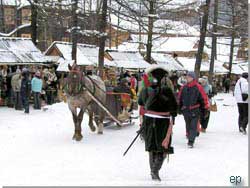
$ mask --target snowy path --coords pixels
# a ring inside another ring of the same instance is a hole
[[[125,157],[121,156],[129,144],[136,135],[138,128],[137,124],[133,126],[129,126],[119,129],[113,126],[104,128],[104,135],[99,135],[91,132],[87,125],[86,115],[83,122],[83,133],[84,139],[80,142],[76,142],[71,139],[73,135],[73,122],[66,104],[62,103],[51,106],[46,112],[42,111],[34,111],[31,106],[31,112],[28,116],[22,112],[7,108],[0,107],[0,185],[28,185],[55,186],[114,185],[137,185],[182,186],[205,185],[209,186],[218,185],[230,186],[230,176],[242,176],[246,186],[248,179],[248,136],[239,134],[237,126],[237,120],[238,114],[236,105],[232,96],[227,94],[221,94],[216,96],[217,99],[224,99],[217,102],[219,112],[211,113],[210,121],[207,133],[200,135],[195,144],[195,148],[189,150],[186,145],[185,132],[183,116],[178,116],[174,127],[173,144],[175,148],[175,154],[170,156],[170,163],[165,162],[160,172],[162,182],[152,182],[149,173],[148,156],[144,149],[144,144],[139,138]],[[229,105],[224,107],[223,103]]]

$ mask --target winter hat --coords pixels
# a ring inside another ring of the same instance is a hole
[[[249,73],[245,72],[243,74],[242,72],[242,77],[246,79],[248,79],[248,74]]]
[[[191,71],[190,70],[187,74],[187,76],[192,77],[193,79],[197,79],[196,78],[195,72]]]
[[[202,76],[203,79],[208,80],[208,77],[206,76]]]
[[[28,73],[28,69],[27,68],[23,68],[22,71],[22,73]]]

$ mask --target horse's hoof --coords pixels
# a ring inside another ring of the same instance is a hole
[[[98,131],[98,134],[103,134],[103,132],[102,131]]]
[[[95,132],[96,130],[95,126],[89,126],[92,132]]]
[[[77,141],[81,141],[83,137],[83,136],[78,134],[74,134],[73,138],[72,139]]]

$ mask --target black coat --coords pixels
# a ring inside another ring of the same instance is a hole
[[[183,86],[180,91],[179,94],[178,99],[179,97],[179,106],[181,110],[184,115],[189,115],[194,116],[199,115],[200,110],[202,112],[204,112],[207,108],[208,110],[208,98],[204,90],[201,85],[196,82],[198,81],[194,81],[190,83]]]
[[[138,103],[140,105],[145,107],[145,110],[148,110],[158,112],[170,112],[172,116],[176,116],[177,107],[177,103],[173,93],[171,89],[167,87],[163,86],[165,87],[161,87],[161,89],[157,88],[153,89],[152,87],[144,88],[142,90],[139,96]],[[161,146],[162,142],[166,136],[169,127],[170,119],[168,118],[156,118],[145,116],[143,118],[143,123],[145,143],[145,150],[148,151],[153,151],[166,152],[170,151],[166,149]],[[169,149],[170,147],[171,141],[169,144]]]
[[[21,82],[21,96],[24,97],[28,97],[30,96],[31,88],[31,81],[30,81],[28,76],[25,75]]]

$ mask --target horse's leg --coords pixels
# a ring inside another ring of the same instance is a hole
[[[105,117],[105,113],[104,112],[100,112],[100,115],[98,119],[98,125],[97,123],[98,127],[98,134],[103,134],[103,122]]]
[[[74,123],[75,129],[74,134],[72,139],[74,140],[78,140],[79,138],[78,134],[79,136],[79,130],[81,133],[81,129],[80,131],[77,124],[77,115],[76,114],[72,112],[72,115]]]
[[[89,126],[92,132],[93,130],[93,133],[96,129],[93,123],[93,119],[94,115],[93,110],[90,108],[88,108],[89,116]]]
[[[77,120],[78,118],[77,126],[79,131],[78,136],[79,134],[79,140],[76,141],[80,141],[81,140],[83,136],[82,136],[81,132],[82,128],[81,130],[81,125],[83,118],[83,114],[84,116],[85,109],[81,109],[78,115]]]
[[[82,108],[81,110],[78,115],[78,116],[72,113],[73,114],[73,118],[75,126],[75,133],[73,137],[74,140],[79,141],[81,140],[83,136],[82,137],[81,130],[81,124],[83,117],[84,111]]]

